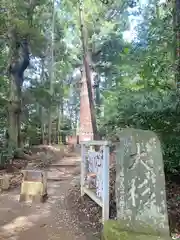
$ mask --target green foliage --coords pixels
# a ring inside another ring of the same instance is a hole
[[[133,228],[127,227],[127,226],[123,221],[119,221],[109,220],[104,225],[102,236],[102,239],[105,240],[114,240],[118,239],[127,240],[145,240],[143,239],[152,240],[164,240],[171,239],[159,235],[158,233],[154,233],[154,231],[151,227],[147,225],[147,226],[143,223],[145,226],[143,226],[139,224],[138,229],[140,229],[140,231],[139,232],[136,228],[134,232],[132,229]],[[124,226],[124,230],[123,228]]]
[[[158,0],[149,2],[148,6],[142,6],[137,1],[135,10],[140,20],[136,28],[136,36],[133,42],[127,42],[123,37],[123,32],[129,29],[130,25],[127,8],[130,1],[120,0],[115,0],[110,4],[102,4],[101,1],[87,0],[84,4],[84,20],[88,38],[87,43],[91,58],[91,64],[100,81],[97,89],[101,114],[98,120],[99,129],[104,136],[114,138],[117,130],[123,127],[132,127],[153,130],[158,134],[161,140],[166,170],[172,172],[180,171],[180,152],[179,148],[180,132],[180,112],[179,107],[180,95],[176,88],[174,77],[174,40],[172,23],[173,19],[171,3],[161,4]],[[1,39],[0,44],[0,49],[2,53],[0,57],[0,69],[3,74],[0,78],[0,120],[1,126],[0,133],[4,133],[7,127],[7,118],[9,81],[5,75],[9,59],[6,43],[9,31],[14,27],[19,37],[28,36],[31,54],[31,67],[26,72],[27,80],[25,77],[22,101],[22,133],[24,141],[28,139],[30,143],[38,143],[42,136],[42,132],[47,135],[49,108],[52,112],[52,120],[61,134],[71,134],[72,130],[76,127],[79,116],[79,90],[73,74],[76,67],[82,67],[82,50],[79,15],[79,1],[65,0],[57,2],[54,35],[54,52],[53,79],[50,66],[52,55],[52,18],[53,12],[52,1],[46,0],[30,1],[33,5],[28,10],[29,2],[20,0],[2,0],[2,6],[5,10],[0,16],[1,25],[0,30]],[[50,91],[50,84],[53,80],[53,95]]]
[[[134,91],[129,89],[125,89],[118,92],[111,101],[110,104],[106,104],[104,122],[101,121],[102,125],[101,127],[106,135],[112,138],[116,133],[118,129],[126,127],[131,127],[155,131],[158,135],[161,141],[165,164],[166,170],[172,172],[177,173],[180,169],[180,152],[179,148],[180,132],[180,92],[172,90],[161,92],[157,90],[149,91],[148,92],[144,90],[138,91]],[[114,104],[112,107],[112,102]]]
[[[12,161],[14,157],[15,151],[16,150],[12,143],[11,144],[7,144],[7,140],[5,136],[5,134],[1,134],[0,149],[0,167],[4,167],[4,166]]]
[[[7,151],[6,149],[2,149],[0,153],[0,167],[3,167],[7,164],[12,160],[14,156],[13,152]]]
[[[113,32],[108,24],[104,24],[105,30],[99,32],[99,35],[103,32],[101,39],[102,41],[96,44],[101,52],[101,54],[93,60],[98,63],[97,70],[103,78],[103,80],[100,85],[101,95],[101,102],[103,105],[103,113],[98,122],[101,134],[114,140],[118,129],[126,127],[131,127],[151,130],[157,133],[161,141],[165,164],[166,171],[173,173],[177,173],[180,169],[180,153],[179,148],[180,132],[179,128],[180,116],[180,111],[179,107],[180,95],[176,89],[176,85],[174,79],[174,58],[173,29],[169,22],[172,22],[172,8],[171,4],[165,6],[156,1],[145,7],[138,6],[140,10],[138,14],[141,18],[136,28],[137,34],[134,42],[128,43],[123,40],[121,33],[126,28],[119,24],[117,28],[113,27]],[[121,18],[125,19],[123,12],[121,12]],[[111,20],[107,20],[112,23],[116,26],[116,23]]]

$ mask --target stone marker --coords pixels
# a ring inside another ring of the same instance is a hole
[[[104,226],[101,239],[104,240],[170,240],[172,239],[168,236],[161,236],[150,227],[147,225],[143,223],[143,230],[141,224],[138,225],[138,222],[137,224],[133,226],[128,224],[125,220],[117,221],[113,220],[109,220],[104,223]],[[137,231],[141,229],[141,233]]]
[[[144,233],[143,225],[150,226],[145,229],[149,229],[149,234],[155,231],[158,236],[169,237],[169,228],[166,204],[165,182],[163,162],[160,141],[154,132],[128,128],[121,131],[120,135],[120,143],[117,149],[116,160],[116,196],[117,218],[123,226],[130,227],[134,233],[135,229],[139,232]],[[134,226],[139,226],[134,228]]]
[[[0,191],[3,190],[8,190],[10,186],[10,176],[9,176],[5,174],[1,176],[0,177]]]
[[[43,202],[45,197],[47,196],[47,175],[45,171],[23,170],[23,178],[21,186],[21,190],[20,197],[19,201],[32,201]]]

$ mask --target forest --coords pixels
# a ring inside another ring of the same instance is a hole
[[[179,37],[180,25],[179,2],[153,0],[145,1],[122,0],[118,1],[85,0],[83,4],[84,20],[84,27],[86,31],[86,46],[89,56],[89,61],[94,77],[95,103],[97,124],[99,133],[106,138],[112,139],[118,129],[128,126],[155,131],[161,139],[166,171],[175,174],[179,171],[180,162],[179,137],[180,127],[179,123],[180,115],[180,104],[179,84],[180,76]],[[77,134],[79,122],[80,90],[79,85],[83,63],[83,48],[81,39],[80,2],[73,0],[52,1],[46,0],[34,0],[30,1],[12,0],[1,0],[0,31],[1,38],[0,43],[1,52],[0,59],[0,98],[1,164],[10,160],[18,149],[27,145],[33,145],[46,142],[50,143],[62,140],[63,136]]]
[[[26,158],[30,147],[42,144],[49,145],[64,143],[66,136],[74,136],[79,135],[80,109],[80,94],[82,74],[84,68],[89,70],[93,77],[93,90],[94,94],[90,94],[90,105],[94,102],[93,123],[100,137],[111,141],[116,141],[118,130],[128,127],[154,131],[158,136],[161,142],[167,185],[168,199],[171,210],[169,214],[172,222],[170,226],[175,232],[180,225],[177,219],[180,215],[178,211],[180,191],[179,183],[180,159],[180,102],[180,0],[171,1],[163,0],[56,0],[1,0],[0,17],[0,151],[0,168],[12,163],[13,158]],[[87,79],[88,91],[90,93],[90,86]],[[176,181],[175,186],[170,180]]]

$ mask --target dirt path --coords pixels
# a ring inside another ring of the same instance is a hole
[[[59,239],[73,240],[77,239],[81,240],[94,239],[83,231],[79,226],[78,221],[76,216],[73,216],[67,203],[66,198],[68,193],[68,189],[72,186],[72,182],[77,172],[77,168],[74,167],[79,164],[80,159],[77,157],[67,157],[62,160],[58,161],[55,165],[51,165],[51,166],[48,170],[48,178],[52,178],[48,182],[48,193],[49,197],[45,203],[37,204],[31,204],[19,203],[18,200],[20,191],[19,187],[11,191],[4,193],[0,196],[0,240],[30,240],[34,239],[43,240],[54,240]],[[56,181],[52,180],[56,177],[57,178],[65,178],[61,181]]]

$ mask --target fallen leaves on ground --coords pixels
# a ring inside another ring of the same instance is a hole
[[[177,183],[169,180],[166,184],[167,204],[168,213],[169,217],[169,221],[170,227],[171,232],[180,232],[180,184]]]
[[[80,187],[79,185],[77,186],[73,186],[73,188],[69,190],[69,194],[67,199],[67,203],[69,207],[71,210],[72,214],[76,216],[78,220],[79,224],[81,228],[90,230],[99,236],[99,232],[100,233],[102,228],[101,219],[101,208],[86,195],[85,196],[81,198],[80,191]]]
[[[67,198],[68,204],[71,208],[72,212],[76,215],[79,221],[79,223],[82,228],[86,228],[90,229],[98,235],[101,233],[102,227],[102,221],[101,223],[102,216],[101,207],[96,204],[91,198],[86,195],[82,197],[81,198],[80,189],[80,185],[77,185],[72,187],[69,191],[68,200]],[[113,166],[110,170],[110,218],[115,219],[116,217],[116,213],[115,192],[115,169]]]
[[[22,173],[19,172],[18,174],[12,176],[11,180],[10,181],[10,188],[12,188],[20,186],[20,185],[22,181],[23,176]]]
[[[86,195],[81,198],[80,195],[80,185],[77,185],[72,187],[69,191],[68,199],[68,203],[78,218],[80,223],[83,227],[87,227],[87,226],[95,231],[100,233],[102,228],[101,219],[102,215],[101,214],[101,207],[100,207],[92,200]],[[176,233],[180,232],[180,184],[173,182],[168,180],[166,183],[167,205],[169,220],[170,227],[170,231],[174,233],[175,231]],[[115,191],[115,187],[116,171],[114,165],[110,170],[110,218],[112,219],[116,219],[116,213],[117,215],[116,208]]]

